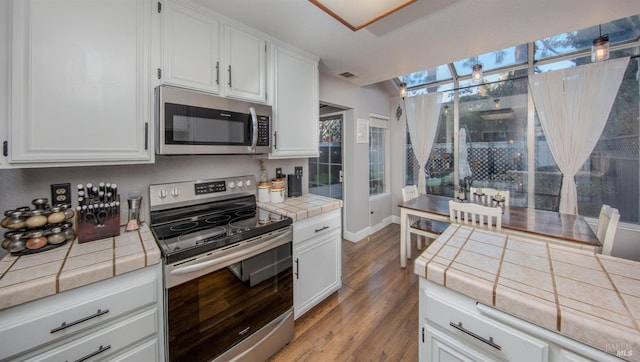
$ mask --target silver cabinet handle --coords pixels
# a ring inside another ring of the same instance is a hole
[[[104,346],[100,345],[98,350],[76,360],[73,362],[82,362],[99,354],[102,353],[111,348],[111,345]]]
[[[231,89],[232,85],[231,72],[231,65],[229,65],[228,68],[228,72],[229,78],[228,85]]]
[[[258,122],[256,112],[254,107],[249,107],[252,123],[252,129],[251,144],[249,148],[250,152],[255,152],[255,148],[257,144],[258,132]]]
[[[82,318],[70,323],[62,322],[61,326],[58,327],[51,330],[50,331],[51,334],[55,333],[70,327],[84,322],[102,315],[109,313],[108,309],[103,310],[99,309],[98,310],[95,314]]]
[[[316,233],[327,229],[331,226],[324,226],[318,229],[315,229],[315,231]]]
[[[467,329],[462,326],[462,322],[458,322],[457,324],[453,322],[450,322],[450,326],[455,328],[470,336],[479,340],[485,343],[498,350],[501,350],[501,346],[495,343],[494,342],[492,337],[489,337],[489,339],[487,339]]]
[[[216,64],[216,84],[219,84],[219,61],[217,61]]]
[[[299,279],[299,258],[296,258],[295,262],[296,264],[296,269],[295,276],[296,274],[296,279]]]

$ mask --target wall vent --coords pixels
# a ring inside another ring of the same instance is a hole
[[[345,72],[338,74],[343,77],[348,78],[355,77],[355,75],[353,73],[349,72]]]

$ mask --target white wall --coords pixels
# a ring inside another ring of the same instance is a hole
[[[370,114],[376,114],[389,117],[389,97],[385,90],[380,86],[359,87],[339,78],[321,74],[319,91],[321,103],[325,103],[346,108],[343,126],[344,135],[343,146],[344,196],[344,215],[343,238],[352,241],[358,241],[369,235],[370,230],[368,180],[368,144],[359,144],[355,142],[356,122],[358,118],[369,119]],[[387,216],[391,216],[390,209]],[[378,216],[384,218],[383,214]]]

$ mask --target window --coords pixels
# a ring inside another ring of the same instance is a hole
[[[370,119],[369,136],[369,195],[372,196],[382,194],[387,191],[387,170],[388,168],[387,163],[388,157],[386,153],[388,149],[387,144],[387,125],[388,121],[383,119],[374,117]]]
[[[406,145],[406,184],[416,184],[423,171],[427,181],[427,193],[452,195],[453,185],[465,185],[465,180],[458,179],[460,171],[455,169],[453,161],[465,152],[472,177],[468,180],[474,186],[510,189],[512,205],[558,211],[562,177],[551,154],[528,92],[528,73],[533,72],[546,72],[590,63],[590,48],[592,40],[599,35],[599,26],[594,26],[526,44],[480,55],[479,62],[483,64],[484,76],[482,85],[470,81],[471,66],[477,61],[475,57],[461,60],[447,65],[453,72],[451,80],[442,75],[442,66],[426,71],[431,77],[421,77],[415,73],[411,75],[413,87],[407,91],[407,96],[441,91],[443,97],[440,122],[433,148],[425,168],[419,167],[413,156],[409,136]],[[579,215],[597,218],[603,203],[619,208],[622,222],[640,223],[640,77],[640,14],[602,25],[602,34],[609,33],[612,46],[611,59],[632,56],[602,134],[590,156],[576,176]],[[458,136],[463,128],[467,135],[465,141]],[[528,46],[532,46],[534,53],[527,55]],[[459,144],[459,151],[453,148],[454,140]],[[526,60],[530,57],[534,58],[532,64]]]

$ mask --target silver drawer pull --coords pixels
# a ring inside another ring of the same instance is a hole
[[[109,313],[109,310],[107,309],[104,310],[98,309],[98,311],[94,314],[80,319],[70,323],[62,322],[61,326],[55,328],[50,331],[51,334],[55,333],[70,327],[84,322],[102,315]]]
[[[494,342],[492,337],[489,337],[489,339],[484,338],[473,332],[463,327],[461,321],[457,324],[453,323],[455,322],[450,322],[450,326],[451,326],[477,339],[485,343],[498,350],[501,350],[501,346],[495,343]]]
[[[331,226],[324,226],[318,229],[315,229],[315,231],[316,233],[327,229]]]
[[[98,350],[87,355],[81,358],[74,361],[75,362],[82,362],[99,354],[111,348],[111,345],[104,346],[100,345]]]

